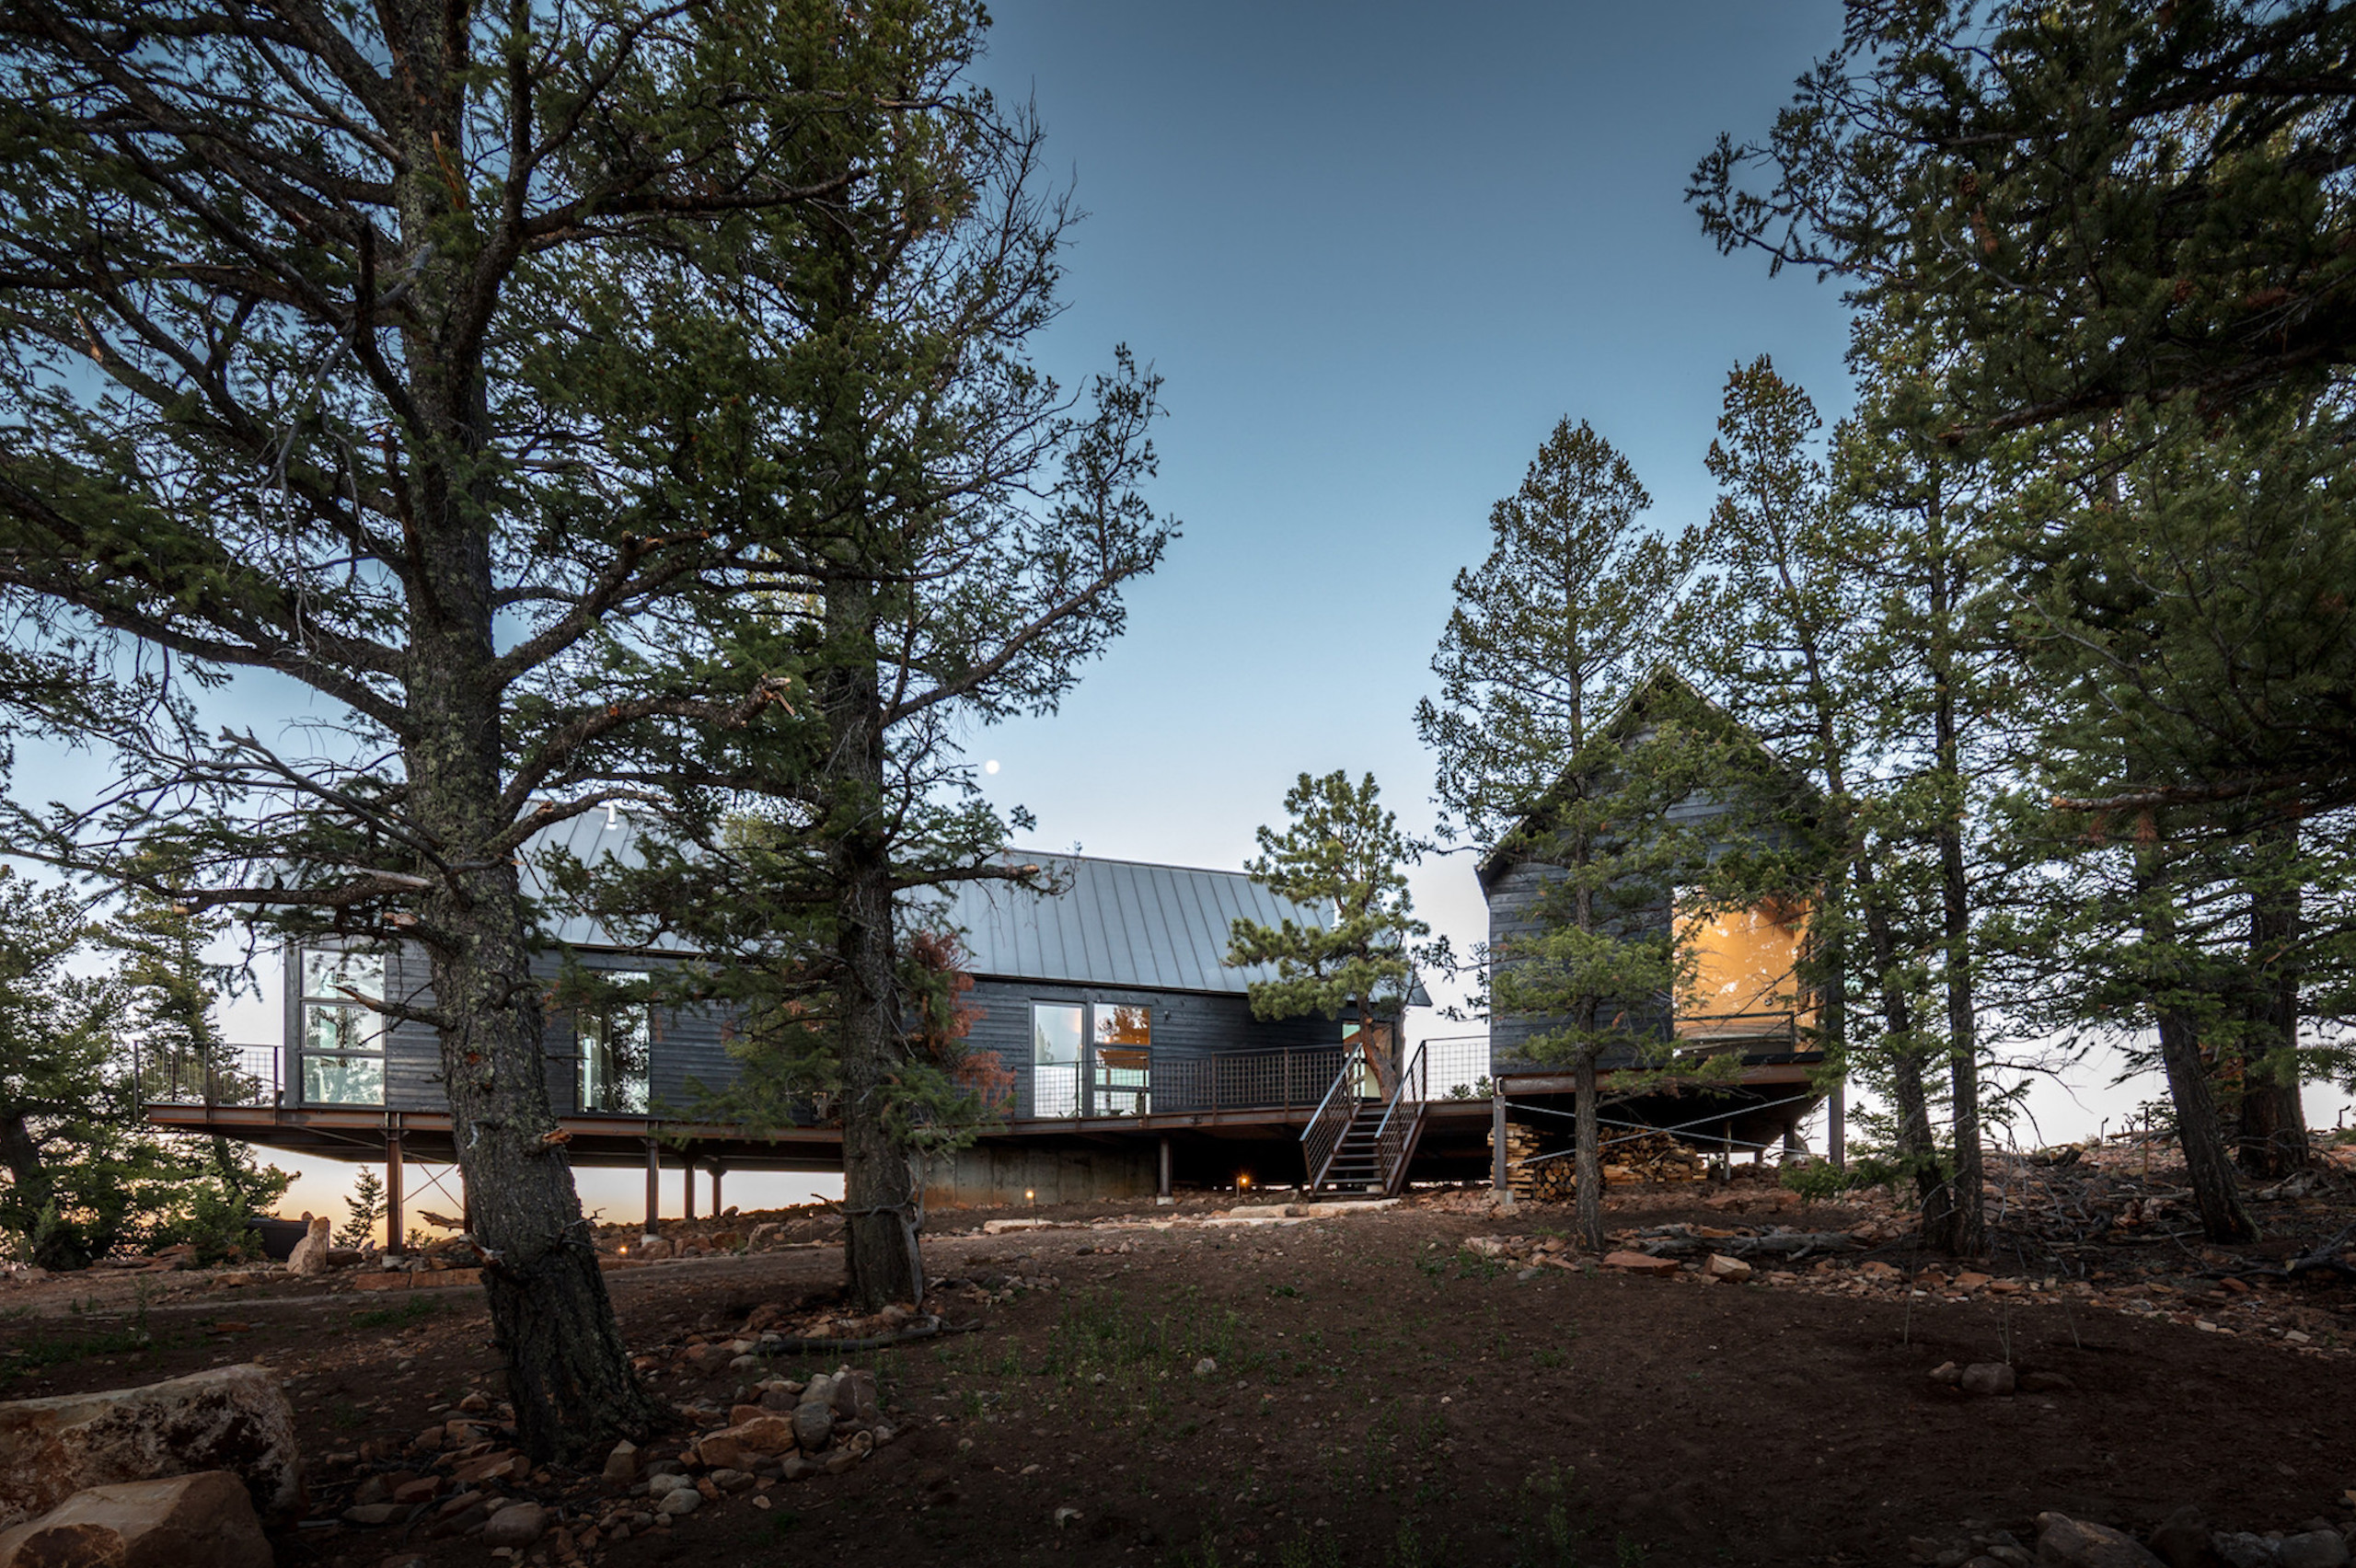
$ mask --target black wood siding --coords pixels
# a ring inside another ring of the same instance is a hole
[[[1031,1102],[1031,1005],[1034,1001],[1142,1006],[1149,1009],[1153,1050],[1158,1058],[1201,1056],[1223,1053],[1332,1047],[1341,1040],[1341,1022],[1314,1017],[1274,1021],[1255,1020],[1244,995],[1057,986],[1041,981],[978,979],[967,1000],[978,1010],[967,1041],[969,1048],[993,1052],[1015,1075],[1015,1114],[1028,1114]],[[725,1049],[731,1032],[725,1011],[714,1008],[656,1009],[653,1029],[652,1094],[656,1113],[677,1118],[694,1115],[703,1096],[733,1083],[737,1066]],[[401,1020],[391,1026],[387,1043],[386,1104],[387,1109],[442,1110],[445,1105],[438,1033],[427,1024]],[[549,1002],[542,1049],[552,1105],[562,1114],[578,1107],[578,1048],[573,1017]],[[428,1010],[433,1002],[428,962],[422,950],[406,945],[387,956],[387,986],[391,997],[410,1009]],[[290,1104],[300,1097],[300,952],[290,951],[285,970],[285,1082]],[[586,968],[646,971],[658,962],[638,955],[581,952],[576,960]],[[536,961],[531,971],[553,988],[562,966],[553,954]]]

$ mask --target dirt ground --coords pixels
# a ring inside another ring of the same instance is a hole
[[[928,1239],[938,1312],[975,1331],[862,1355],[783,1358],[751,1371],[692,1354],[691,1335],[723,1345],[764,1303],[810,1314],[841,1286],[839,1254],[822,1245],[656,1262],[607,1275],[628,1338],[664,1395],[691,1411],[649,1458],[674,1456],[768,1372],[801,1379],[845,1362],[877,1373],[894,1439],[844,1474],[759,1482],[656,1526],[595,1476],[527,1475],[482,1483],[551,1504],[564,1526],[515,1560],[635,1564],[1116,1562],[1145,1564],[1877,1564],[1931,1561],[1942,1540],[2006,1529],[2030,1545],[2044,1509],[2142,1531],[2189,1502],[2219,1528],[2292,1530],[2356,1519],[2356,1286],[2334,1273],[2228,1289],[2214,1257],[2183,1246],[2102,1268],[2020,1255],[2013,1267],[1931,1274],[1891,1232],[1886,1204],[1781,1208],[1773,1194],[1686,1186],[1614,1191],[1607,1219],[1625,1246],[1854,1229],[1867,1239],[1838,1258],[1765,1259],[1748,1282],[1710,1280],[1693,1260],[1667,1277],[1638,1277],[1546,1243],[1571,1228],[1567,1211],[1484,1212],[1471,1196],[1331,1219],[1218,1224],[1207,1200],[1173,1209],[1047,1211],[1055,1228]],[[478,1393],[497,1449],[497,1372],[475,1290],[375,1294],[98,1272],[0,1294],[0,1398],[136,1384],[232,1361],[264,1361],[288,1378],[312,1465],[313,1516],[277,1537],[286,1568],[486,1563],[494,1554],[477,1539],[433,1535],[443,1498],[375,1529],[339,1521],[360,1484],[435,1474],[411,1440]],[[1943,1363],[2008,1362],[2040,1392],[1975,1398],[1930,1376]]]

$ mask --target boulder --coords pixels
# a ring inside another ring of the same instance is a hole
[[[519,1502],[507,1505],[490,1516],[480,1538],[485,1546],[518,1548],[527,1547],[537,1541],[545,1531],[547,1523],[546,1510],[538,1504]]]
[[[1706,1260],[1703,1272],[1709,1276],[1730,1282],[1749,1281],[1754,1271],[1749,1262],[1732,1257],[1713,1253]]]
[[[275,1373],[249,1365],[216,1368],[144,1387],[0,1403],[0,1528],[37,1517],[85,1489],[221,1470],[232,1473],[246,1486],[255,1508],[265,1518],[291,1514],[306,1502],[294,1414]]]
[[[2351,1559],[2346,1541],[2336,1530],[2320,1529],[2286,1536],[2277,1545],[2277,1560],[2283,1568],[2345,1568]]]
[[[833,1378],[830,1401],[839,1421],[871,1425],[881,1418],[880,1396],[875,1377],[872,1371],[843,1368]]]
[[[0,1568],[269,1568],[274,1558],[242,1477],[216,1469],[163,1479],[97,1486],[83,1490],[38,1518],[0,1533]]]
[[[2170,1568],[2218,1568],[2221,1561],[2212,1545],[2210,1530],[2199,1507],[2188,1504],[2173,1513],[2150,1534],[2149,1548]],[[2025,1377],[2022,1386],[2028,1389],[2032,1378]]]
[[[797,1443],[802,1450],[814,1453],[823,1449],[831,1439],[835,1422],[834,1411],[827,1405],[806,1401],[797,1407],[791,1418],[791,1427]]]
[[[2048,1512],[2036,1516],[2038,1534],[2036,1561],[2043,1568],[2166,1568],[2160,1560],[2125,1533],[2101,1525],[2074,1520],[2063,1515]]]
[[[2016,1385],[2015,1371],[2009,1364],[1971,1364],[1964,1368],[1959,1380],[1960,1386],[1966,1393],[1990,1396],[2013,1394]]]
[[[331,1222],[324,1216],[311,1220],[306,1234],[295,1245],[287,1261],[287,1272],[299,1275],[313,1275],[326,1274],[331,1266]]]
[[[695,1458],[703,1467],[715,1469],[746,1469],[756,1461],[756,1455],[737,1442],[729,1432],[711,1433],[700,1439],[696,1448]]]
[[[700,1506],[702,1500],[700,1493],[692,1487],[685,1487],[673,1491],[664,1497],[655,1508],[658,1514],[676,1517],[691,1513]]]

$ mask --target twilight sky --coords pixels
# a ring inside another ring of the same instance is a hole
[[[1207,866],[1238,867],[1299,771],[1373,770],[1405,824],[1428,826],[1431,768],[1409,719],[1449,605],[1451,574],[1484,553],[1488,506],[1510,489],[1557,418],[1587,419],[1634,461],[1666,526],[1700,520],[1712,496],[1702,465],[1727,370],[1762,352],[1812,390],[1830,417],[1846,407],[1842,317],[1831,287],[1715,253],[1681,199],[1686,176],[1719,130],[1758,131],[1839,28],[1838,0],[1657,0],[1651,5],[1108,4],[1102,0],[1002,0],[983,79],[1005,98],[1034,99],[1048,132],[1049,160],[1090,213],[1068,252],[1067,313],[1042,342],[1043,363],[1076,386],[1125,341],[1167,377],[1157,502],[1185,523],[1164,568],[1130,594],[1130,628],[1056,715],[975,735],[974,755],[999,761],[992,797],[1038,813],[1037,847]],[[1427,862],[1415,882],[1420,911],[1463,949],[1482,935],[1481,901],[1464,856]],[[2047,1137],[2073,1135],[2157,1089],[2039,1097]],[[338,1211],[350,1168],[316,1161],[288,1206]],[[636,1213],[636,1175],[583,1171],[584,1197],[618,1216]],[[733,1175],[727,1196],[748,1206],[802,1196],[810,1182]],[[275,1012],[246,1005],[232,1010],[239,1038],[275,1040]]]

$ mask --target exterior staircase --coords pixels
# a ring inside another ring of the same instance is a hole
[[[1387,1097],[1360,1096],[1354,1090],[1362,1072],[1357,1062],[1347,1059],[1302,1136],[1311,1196],[1378,1198],[1396,1195],[1404,1187],[1406,1173],[1425,1126],[1424,1052],[1420,1044]]]

